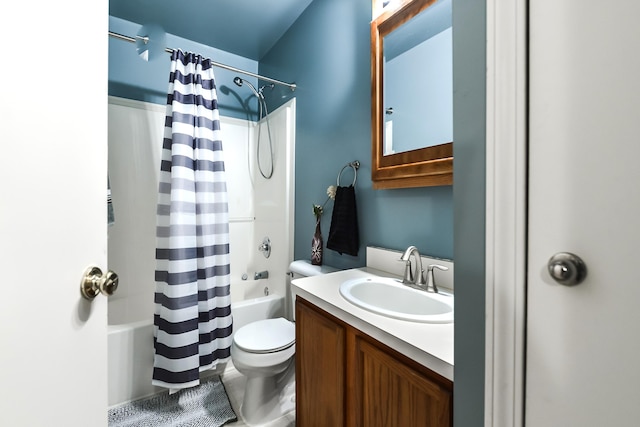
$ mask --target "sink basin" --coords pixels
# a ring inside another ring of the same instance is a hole
[[[453,296],[422,291],[405,286],[398,279],[379,277],[374,278],[361,278],[349,280],[342,283],[339,289],[341,295],[349,302],[361,308],[384,316],[407,321],[427,323],[453,323]]]

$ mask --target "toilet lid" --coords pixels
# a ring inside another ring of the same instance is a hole
[[[237,346],[245,351],[255,353],[267,353],[276,352],[287,348],[294,344],[295,340],[295,324],[283,318],[269,319],[253,322],[244,326],[237,331],[234,336],[234,341]]]

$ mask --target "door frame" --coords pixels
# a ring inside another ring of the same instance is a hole
[[[524,393],[526,313],[527,173],[527,30],[528,11],[526,0],[507,2],[496,0],[486,0],[487,53],[486,102],[486,261],[485,386],[485,426],[522,426],[524,422]]]

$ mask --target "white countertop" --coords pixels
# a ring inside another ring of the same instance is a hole
[[[344,281],[357,278],[381,276],[386,277],[394,277],[387,273],[367,267],[345,270],[317,276],[294,279],[292,283],[292,289],[294,293],[345,322],[439,374],[453,381],[453,323],[443,324],[418,323],[394,319],[376,314],[360,308],[345,300],[339,293],[339,287]]]

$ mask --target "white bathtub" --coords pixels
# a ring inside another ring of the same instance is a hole
[[[152,316],[147,320],[108,326],[108,376],[109,380],[108,401],[108,406],[114,406],[144,397],[159,392],[162,388],[152,386],[151,382],[153,366],[153,321]],[[231,307],[234,331],[247,324],[254,321],[268,318],[283,317],[285,312],[285,299],[276,293],[268,296],[232,303]],[[225,366],[219,366],[218,370],[223,370]]]

